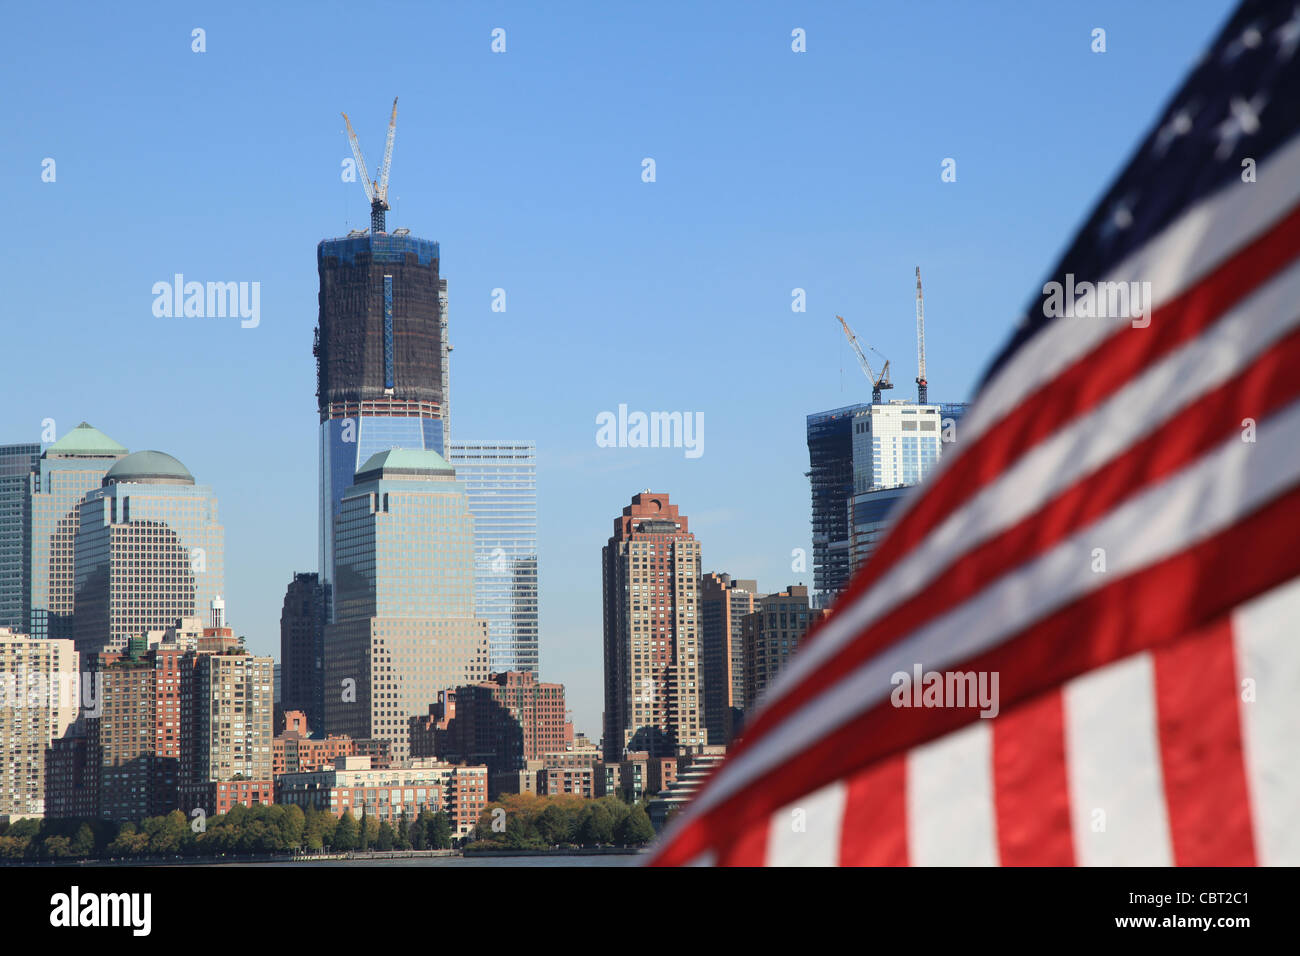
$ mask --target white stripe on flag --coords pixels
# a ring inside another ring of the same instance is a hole
[[[995,866],[999,863],[992,774],[992,723],[980,718],[970,725],[909,752],[906,761],[906,811],[909,859],[913,865],[962,866]]]
[[[1074,847],[1079,866],[1172,865],[1171,837],[1164,793],[1154,694],[1154,665],[1149,653],[1135,655],[1067,683],[1064,690],[1066,750]]]
[[[1232,620],[1239,680],[1253,680],[1255,701],[1243,701],[1239,693],[1246,775],[1250,794],[1257,863],[1264,865],[1300,866],[1300,762],[1295,745],[1300,734],[1300,579],[1294,580],[1236,609]]]
[[[770,819],[765,865],[774,866],[837,866],[839,862],[839,846],[848,789],[842,781],[836,781],[775,812]]]

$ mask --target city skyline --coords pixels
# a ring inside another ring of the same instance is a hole
[[[912,267],[925,269],[933,400],[966,400],[992,346],[1043,272],[1067,222],[1076,221],[1223,14],[1195,6],[1177,21],[1112,4],[1102,12],[1116,41],[1101,70],[1079,43],[1079,74],[1027,90],[1023,78],[1049,72],[1058,48],[1033,44],[1034,33],[1085,31],[1089,23],[1070,13],[1045,13],[1045,23],[990,31],[979,14],[955,8],[930,22],[927,49],[881,50],[871,35],[909,35],[916,14],[884,11],[855,37],[842,18],[759,7],[742,23],[721,11],[692,14],[690,31],[674,20],[626,13],[595,40],[577,41],[574,17],[513,11],[499,23],[472,12],[445,10],[446,77],[473,77],[451,98],[421,78],[423,40],[396,37],[392,71],[346,84],[292,77],[293,49],[272,70],[289,108],[234,112],[262,96],[268,75],[231,76],[234,62],[271,62],[255,32],[230,13],[207,18],[208,52],[191,53],[188,24],[164,16],[106,47],[112,14],[93,11],[67,25],[61,53],[37,55],[17,37],[53,30],[48,13],[17,10],[4,71],[47,74],[55,105],[86,98],[78,86],[107,75],[130,107],[107,122],[75,107],[18,125],[3,164],[17,218],[31,224],[30,241],[5,262],[16,369],[0,419],[0,442],[35,442],[48,427],[60,438],[85,419],[130,448],[167,448],[221,499],[228,600],[253,652],[274,653],[284,587],[295,571],[316,568],[316,506],[296,491],[317,483],[310,338],[316,310],[313,246],[368,222],[356,184],[340,181],[340,107],[352,110],[368,144],[381,128],[372,113],[400,91],[403,109],[389,224],[441,242],[451,289],[456,434],[500,435],[537,441],[542,678],[567,684],[579,729],[599,727],[599,579],[590,556],[606,536],[608,516],[641,487],[667,488],[700,537],[703,570],[756,579],[764,592],[812,580],[802,419],[815,410],[866,401],[869,392],[832,317],[839,310],[910,379]],[[972,95],[1080,116],[1113,99],[1106,136],[1089,149],[1031,165],[1042,135],[1006,114],[986,134],[960,118]],[[599,448],[595,417],[619,407],[702,411],[709,426],[706,454],[694,460],[673,449]],[[180,273],[200,281],[261,282],[261,321],[155,317],[151,285]],[[319,57],[355,51],[355,36],[339,20],[305,24],[272,10],[263,30],[278,54],[287,35]],[[893,69],[916,74],[920,85],[875,120],[899,125],[898,151],[878,150],[858,100]],[[253,155],[286,141],[272,168],[244,169],[193,131],[194,100],[223,122],[222,145]],[[1024,57],[1030,62],[964,89],[923,75],[945,56],[972,66]],[[672,386],[624,362],[651,328],[680,365]],[[769,113],[718,108],[767,77],[783,87]],[[571,86],[591,69],[617,76],[612,92],[580,93]],[[185,81],[159,90],[150,71],[159,54]],[[556,68],[555,51],[582,41],[584,65]],[[778,501],[778,517],[760,531],[747,525],[747,514]],[[809,30],[807,60],[789,54],[791,26]],[[164,401],[144,368],[165,370],[177,396]],[[509,30],[509,52],[492,60],[489,29]],[[940,184],[939,161],[956,155],[958,181]],[[624,96],[639,108],[628,119],[606,108]],[[72,284],[58,265],[73,257],[86,263]],[[808,549],[808,573],[791,571],[793,549]],[[791,313],[791,289],[807,290],[807,312]],[[657,159],[657,182],[641,182],[643,157]],[[738,58],[755,64],[731,79],[718,75]],[[57,160],[56,181],[40,182],[42,158]],[[752,489],[729,484],[735,473],[761,476]],[[138,216],[134,196],[151,195],[149,216]],[[59,74],[60,57],[76,58],[81,68]],[[494,290],[504,289],[506,312],[493,312]]]

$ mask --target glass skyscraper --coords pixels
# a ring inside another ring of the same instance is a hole
[[[495,671],[523,671],[539,676],[539,602],[537,552],[536,444],[529,441],[457,441],[450,443],[450,461],[465,488],[475,527],[475,615],[489,623],[491,670]]]
[[[29,521],[29,553],[26,582],[28,597],[26,603],[27,632],[34,638],[72,639],[74,602],[74,548],[80,517],[79,504],[85,495],[99,488],[106,472],[128,453],[126,448],[83,421],[47,448],[41,455],[31,481],[27,510]]]
[[[172,456],[156,451],[141,451],[124,457],[105,473],[102,487],[88,494],[80,505],[80,522],[75,541],[75,638],[79,653],[125,649],[129,638],[165,628],[212,605],[224,591],[224,535],[211,489],[197,484],[187,468]]]
[[[406,229],[391,234],[354,233],[345,238],[322,241],[318,246],[319,320],[313,349],[317,362],[317,394],[320,423],[320,560],[327,615],[333,620],[334,531],[341,504],[358,468],[375,454],[393,448],[428,450],[441,454],[446,450],[443,418],[447,344],[442,312],[447,287],[439,275],[439,243],[411,237]]]
[[[409,720],[426,715],[442,690],[487,679],[488,670],[488,625],[475,617],[474,523],[465,491],[449,463],[433,450],[393,449],[374,455],[358,469],[353,485],[344,493],[334,535],[334,620],[325,627],[325,731],[361,739],[388,739],[393,760],[409,757]]]
[[[814,586],[816,590],[815,605],[824,607],[847,584],[850,574],[849,500],[854,492],[854,461],[853,424],[855,414],[872,406],[855,404],[809,415],[806,420],[810,470]]]
[[[25,610],[29,585],[28,563],[30,543],[29,532],[28,498],[31,474],[39,459],[41,449],[39,444],[24,443],[0,446],[0,626],[24,634],[29,630]]]

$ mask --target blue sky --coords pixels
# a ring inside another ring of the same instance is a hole
[[[672,494],[701,540],[705,566],[777,588],[812,578],[790,570],[792,548],[810,548],[805,414],[870,398],[834,314],[892,361],[896,398],[914,395],[913,267],[921,265],[926,292],[927,360],[932,400],[965,401],[989,358],[1076,227],[1228,13],[1227,2],[884,3],[411,4],[157,4],[12,7],[0,40],[0,179],[8,234],[1,262],[4,378],[0,442],[36,440],[47,417],[62,435],[84,418],[132,449],[172,452],[220,497],[230,619],[257,652],[278,654],[280,601],[294,570],[316,570],[317,423],[311,338],[317,315],[316,242],[369,224],[362,187],[339,176],[348,148],[339,111],[348,111],[373,169],[380,159],[391,98],[400,96],[388,224],[440,242],[450,301],[453,436],[535,439],[538,452],[542,678],[565,683],[579,730],[598,736],[601,707],[600,549],[629,496],[647,487]],[[260,282],[261,325],[244,330],[237,319],[155,318],[151,286],[179,272],[194,280]],[[596,415],[618,407],[704,413],[704,452],[596,447]],[[506,30],[506,53],[491,53],[491,30]],[[791,52],[792,29],[806,30],[807,53]],[[956,159],[957,182],[940,182],[941,162]],[[1093,28],[1106,29],[1106,53],[1090,51]],[[791,312],[793,288],[806,289],[807,312]],[[191,52],[193,28],[206,30],[206,53]],[[493,288],[506,290],[506,312],[491,311]],[[656,182],[641,181],[644,157],[656,160]],[[41,182],[44,158],[55,159],[56,181]]]

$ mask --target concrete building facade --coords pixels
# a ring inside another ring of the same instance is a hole
[[[646,751],[654,755],[674,755],[679,749],[706,743],[699,616],[700,544],[688,528],[687,519],[665,494],[647,491],[637,494],[614,522],[614,532],[602,552],[603,587],[605,704],[603,746],[606,761],[617,762],[628,751]]]

